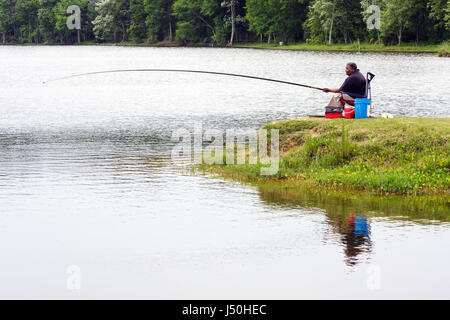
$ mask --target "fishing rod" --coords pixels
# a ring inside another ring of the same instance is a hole
[[[260,80],[297,86],[313,89],[319,90],[323,90],[322,88],[291,82],[260,77],[245,75],[229,73],[217,72],[206,71],[190,70],[166,69],[127,69],[123,70],[117,70],[101,71],[76,74],[58,78],[48,80],[43,82],[45,84],[49,82],[57,81],[67,79],[78,77],[93,75],[102,74],[112,73],[133,72],[170,72],[191,73],[195,73],[217,75],[228,76],[244,78]]]

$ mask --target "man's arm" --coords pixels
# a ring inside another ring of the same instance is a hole
[[[333,89],[325,88],[321,91],[328,93],[329,92],[335,93],[339,93],[341,92],[340,89]]]
[[[324,87],[323,92],[329,93],[327,92],[337,93],[344,92],[346,91],[346,87],[348,82],[350,78],[348,77],[344,82],[340,88],[336,89],[325,88]]]

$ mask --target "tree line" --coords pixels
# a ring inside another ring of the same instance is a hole
[[[223,45],[246,42],[277,42],[282,41],[286,43],[302,41],[315,44],[326,43],[349,43],[357,40],[391,44],[399,44],[403,42],[420,42],[435,43],[448,40],[450,29],[450,0],[0,0],[0,34],[2,43],[56,43],[69,44],[82,41],[113,42],[129,41],[140,42],[159,42],[163,41],[198,42]],[[79,30],[67,28],[66,21],[70,14],[66,9],[73,4],[80,8],[81,25]],[[374,5],[380,9],[379,14],[381,23],[378,28],[368,29],[366,20],[373,19],[377,12],[369,8]]]

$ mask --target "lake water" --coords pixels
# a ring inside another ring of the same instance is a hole
[[[291,118],[322,111],[331,96],[314,90],[254,80],[194,74],[158,73],[119,73],[76,78],[42,84],[46,80],[77,73],[116,69],[151,68],[186,69],[237,73],[303,83],[323,87],[339,87],[345,76],[345,62],[356,61],[363,72],[370,71],[376,75],[373,85],[374,113],[388,112],[400,116],[449,117],[449,60],[429,55],[405,54],[359,54],[200,48],[159,48],[48,46],[0,46],[0,298],[139,298],[202,299],[397,298],[450,298],[450,210],[448,197],[391,197],[385,198],[243,184],[184,170],[171,161],[171,133],[182,127],[192,131],[195,124],[201,123],[204,129],[257,128],[270,121]]]

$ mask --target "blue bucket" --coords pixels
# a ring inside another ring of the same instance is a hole
[[[371,103],[371,100],[369,99],[355,99],[355,118],[360,119],[368,118],[368,108]]]

